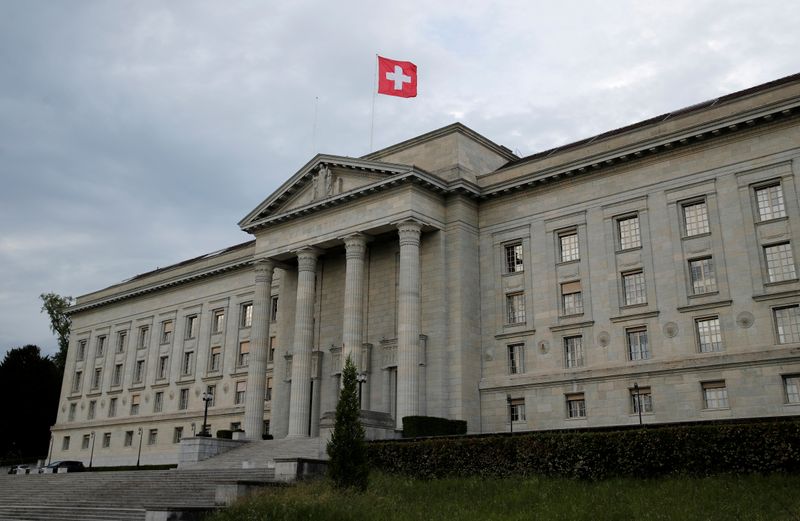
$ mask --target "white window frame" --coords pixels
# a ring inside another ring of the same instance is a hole
[[[797,273],[792,246],[788,240],[783,242],[768,244],[763,246],[763,251],[768,283],[774,283],[792,281],[797,280]]]
[[[512,375],[517,374],[522,374],[525,372],[524,361],[524,351],[525,343],[513,343],[507,345],[508,359],[508,373]]]
[[[707,353],[720,352],[725,350],[721,322],[719,316],[708,316],[695,318],[695,330],[698,346],[699,353]],[[713,339],[714,334],[720,339],[716,343]],[[704,342],[704,336],[712,340],[709,342]],[[709,328],[703,325],[709,323]]]
[[[523,243],[520,241],[504,245],[504,259],[505,273],[510,274],[524,272],[524,264]]]
[[[628,354],[629,361],[638,361],[647,360],[651,358],[648,330],[645,326],[638,326],[625,329],[625,335]]]
[[[708,214],[708,205],[706,199],[704,198],[681,203],[681,208],[682,212],[684,237],[692,237],[706,235],[710,233],[710,226]],[[698,210],[691,210],[696,208]]]
[[[634,249],[641,248],[642,244],[641,235],[641,221],[638,213],[634,214],[630,214],[618,217],[615,220],[617,231],[617,238],[620,251],[630,250]]]
[[[787,344],[800,342],[800,305],[795,304],[787,306],[778,306],[773,308],[773,320],[776,333],[777,344]],[[785,321],[782,325],[780,315],[785,313]]]
[[[525,292],[514,292],[506,294],[506,325],[517,325],[526,323],[526,311]]]
[[[647,287],[644,270],[639,269],[622,273],[622,282],[623,304],[625,306],[646,305],[648,300],[647,297]]]
[[[729,409],[729,402],[727,388],[725,380],[714,381],[702,382],[701,386],[703,394],[703,405],[705,410],[712,410]]]
[[[585,356],[583,342],[583,335],[563,336],[564,367],[570,369],[583,367],[585,364]]]
[[[582,419],[587,417],[586,402],[584,393],[569,393],[565,395],[567,415],[567,419]]]
[[[763,222],[786,217],[786,208],[781,181],[765,183],[754,188],[754,198],[759,222]]]
[[[571,230],[558,232],[559,258],[561,263],[580,261],[580,249],[578,232],[575,228]]]

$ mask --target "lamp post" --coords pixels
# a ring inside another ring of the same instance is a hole
[[[142,443],[143,430],[142,427],[138,427],[139,441],[139,445],[138,450],[137,461],[136,466],[139,467],[140,466],[140,462]]]
[[[640,427],[642,424],[642,413],[641,402],[640,391],[638,383],[634,383],[634,389],[637,407],[639,422]]]
[[[208,409],[210,402],[212,402],[215,396],[211,393],[205,392],[204,391],[202,399],[204,402],[204,415],[203,424],[201,430],[201,435],[206,437],[208,436],[207,425],[207,421]]]
[[[512,399],[510,394],[507,394],[506,399],[507,404],[508,408],[509,421],[510,429],[511,434],[513,434],[513,425],[512,404]]]
[[[93,463],[93,454],[95,443],[95,435],[96,435],[95,431],[92,431],[90,435],[91,435],[91,449],[90,456],[89,467],[91,470]]]
[[[195,436],[196,432],[196,426],[195,422],[191,422],[192,435]]]
[[[357,375],[357,379],[359,386],[359,395],[358,393],[359,401],[359,408],[363,408],[362,401],[362,385],[367,381],[367,377],[366,373],[361,373]]]

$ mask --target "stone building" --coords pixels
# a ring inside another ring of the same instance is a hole
[[[247,437],[260,438],[265,428],[277,438],[319,436],[335,407],[343,358],[351,356],[366,379],[361,398],[370,437],[392,437],[406,415],[425,415],[467,420],[469,432],[604,426],[642,422],[652,423],[789,415],[800,412],[800,287],[794,250],[800,242],[800,209],[796,171],[800,166],[800,75],[795,75],[524,158],[457,123],[359,158],[317,155],[239,223],[255,240],[139,276],[80,298],[71,310],[73,329],[54,437],[53,458],[89,459],[91,448],[95,464],[133,464],[142,442],[141,462],[175,462],[179,439],[201,429],[205,396],[214,396],[209,405],[210,431],[242,427]]]

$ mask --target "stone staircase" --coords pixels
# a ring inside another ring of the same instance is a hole
[[[217,485],[226,483],[233,484],[239,481],[260,482],[274,481],[274,470],[266,468],[242,469],[240,465],[237,469],[214,468],[182,470],[101,472],[31,475],[0,475],[0,521],[19,520],[77,521],[82,520],[129,521],[145,521],[147,510],[171,510],[184,508],[190,510],[214,509]]]
[[[280,439],[273,440],[253,441],[209,459],[195,463],[183,464],[179,468],[197,470],[208,469],[272,468],[276,457],[289,458],[327,459],[326,448],[326,442],[323,438],[317,437],[315,438]]]

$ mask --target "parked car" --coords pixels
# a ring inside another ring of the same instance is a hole
[[[51,469],[50,473],[51,472],[56,473],[60,469],[67,469],[67,472],[79,472],[85,470],[84,464],[79,461],[75,461],[65,460],[63,461],[56,461],[40,469],[38,473],[44,473],[44,469]]]
[[[21,471],[24,470],[28,472],[29,474],[30,470],[30,466],[28,465],[18,465],[11,467],[8,472],[8,474],[16,474],[18,469]]]

